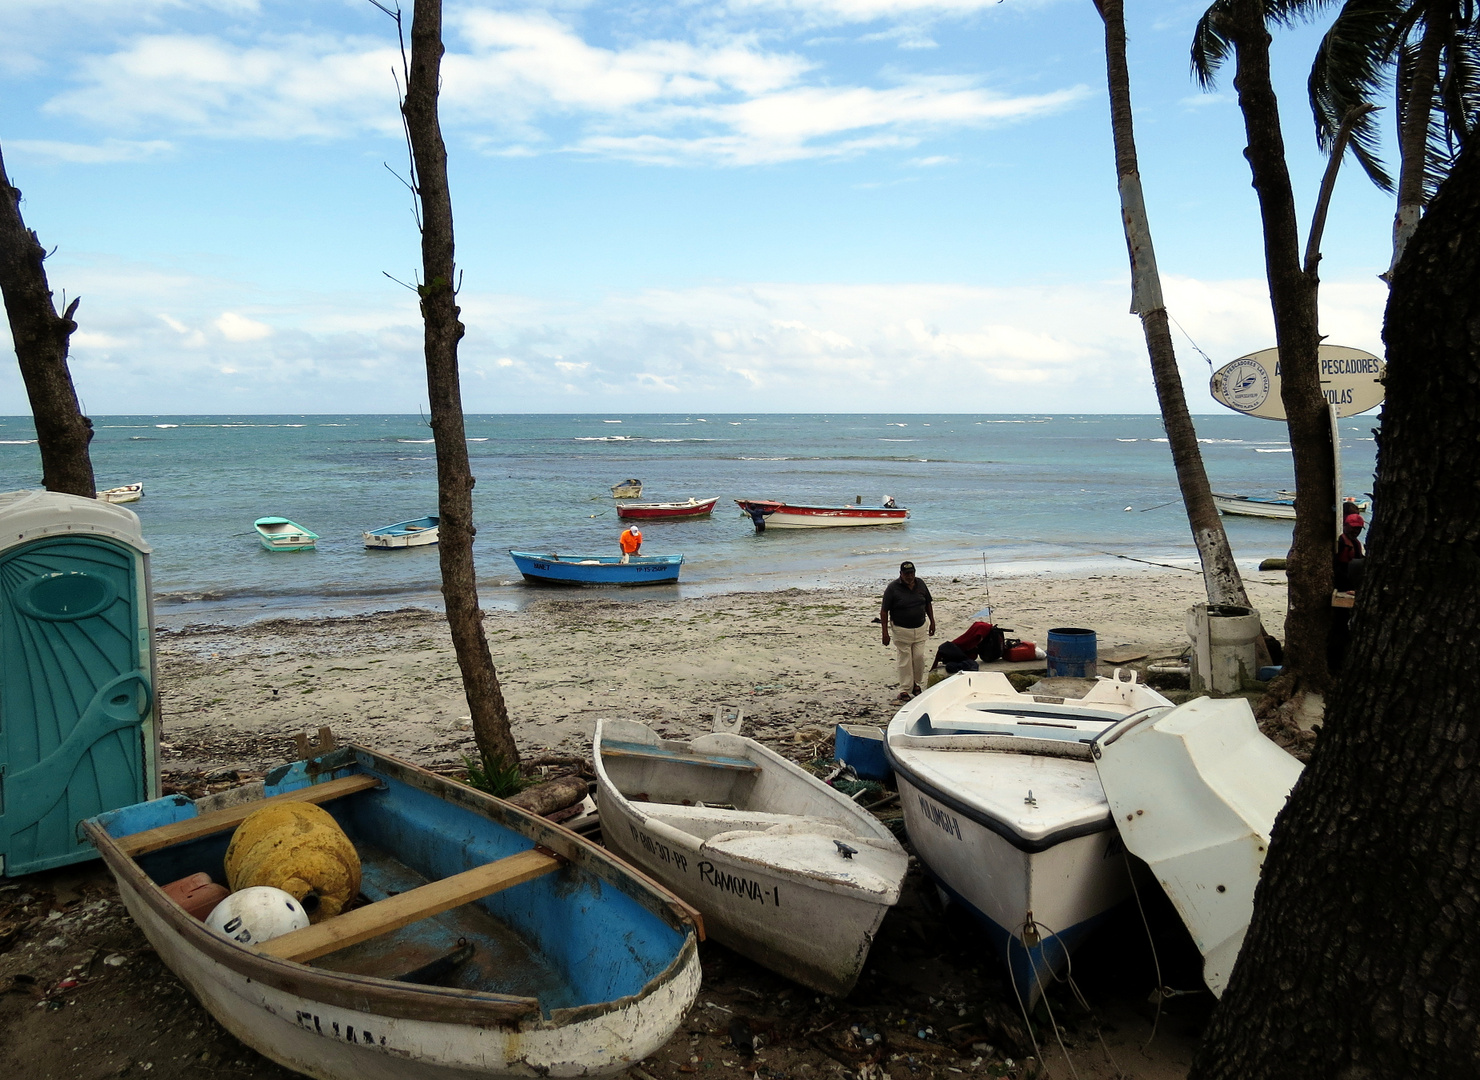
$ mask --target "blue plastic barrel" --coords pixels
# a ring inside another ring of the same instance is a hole
[[[1095,630],[1065,627],[1048,630],[1047,651],[1047,676],[1094,677],[1097,673],[1097,642]]]

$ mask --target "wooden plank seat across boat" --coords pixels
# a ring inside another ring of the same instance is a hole
[[[220,1022],[244,1043],[289,1068],[326,1080],[471,1080],[484,1077],[603,1076],[620,1072],[665,1043],[698,993],[698,915],[661,886],[577,835],[483,793],[362,747],[352,746],[270,773],[259,797],[217,810],[177,795],[109,812],[81,823],[115,877],[124,903],[160,956]],[[219,879],[232,828],[269,801],[317,801],[344,829],[361,857],[363,903],[336,917],[250,948],[217,935],[166,896],[160,885],[204,869]]]

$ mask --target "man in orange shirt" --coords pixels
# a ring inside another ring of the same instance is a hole
[[[629,562],[631,556],[639,554],[642,540],[642,535],[638,526],[634,525],[621,533],[619,539],[619,544],[623,553],[621,561],[625,564]]]

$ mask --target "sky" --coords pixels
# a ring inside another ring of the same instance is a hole
[[[1104,86],[1103,27],[1090,0],[691,0],[447,2],[442,103],[461,277],[463,402],[468,412],[1155,412],[1140,321],[1127,313],[1129,289]],[[52,255],[45,264],[56,298],[81,296],[71,370],[88,413],[416,412],[426,400],[414,282],[420,262],[394,74],[401,68],[394,21],[366,0],[69,0],[0,0],[0,148],[26,220]],[[1210,94],[1191,81],[1187,53],[1200,4],[1128,4],[1131,75],[1143,185],[1188,398],[1195,412],[1219,411],[1206,390],[1210,367],[1274,343],[1258,218],[1229,68]],[[1380,352],[1393,203],[1347,162],[1323,242],[1321,324],[1330,342]],[[1276,31],[1274,64],[1293,179],[1304,229],[1326,161],[1315,146],[1304,84],[1323,24]],[[0,415],[29,412],[15,364],[0,364]]]

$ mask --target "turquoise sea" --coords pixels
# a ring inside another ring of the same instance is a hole
[[[483,605],[511,608],[550,589],[524,585],[507,554],[509,548],[570,554],[615,553],[619,525],[608,488],[628,476],[643,479],[645,501],[721,496],[713,518],[645,526],[644,554],[683,553],[682,583],[622,593],[630,598],[882,581],[907,557],[927,576],[1124,567],[1121,557],[1188,566],[1196,560],[1159,417],[1152,415],[485,415],[467,417],[469,449],[476,478],[477,556]],[[301,415],[96,417],[92,454],[99,488],[143,481],[146,497],[134,505],[151,547],[157,614],[165,625],[437,605],[437,548],[367,552],[360,541],[363,530],[436,512],[435,462],[430,430],[418,416]],[[1259,495],[1294,486],[1285,425],[1230,413],[1196,418],[1213,490]],[[756,532],[730,500],[741,497],[827,504],[876,501],[887,494],[912,512],[905,526]],[[0,418],[0,491],[39,487],[40,468],[30,417]],[[1349,495],[1372,490],[1375,414],[1342,420],[1344,489]],[[1225,522],[1241,567],[1287,551],[1289,524],[1229,517]],[[262,515],[285,515],[322,535],[316,552],[272,554],[259,547],[251,522]]]

